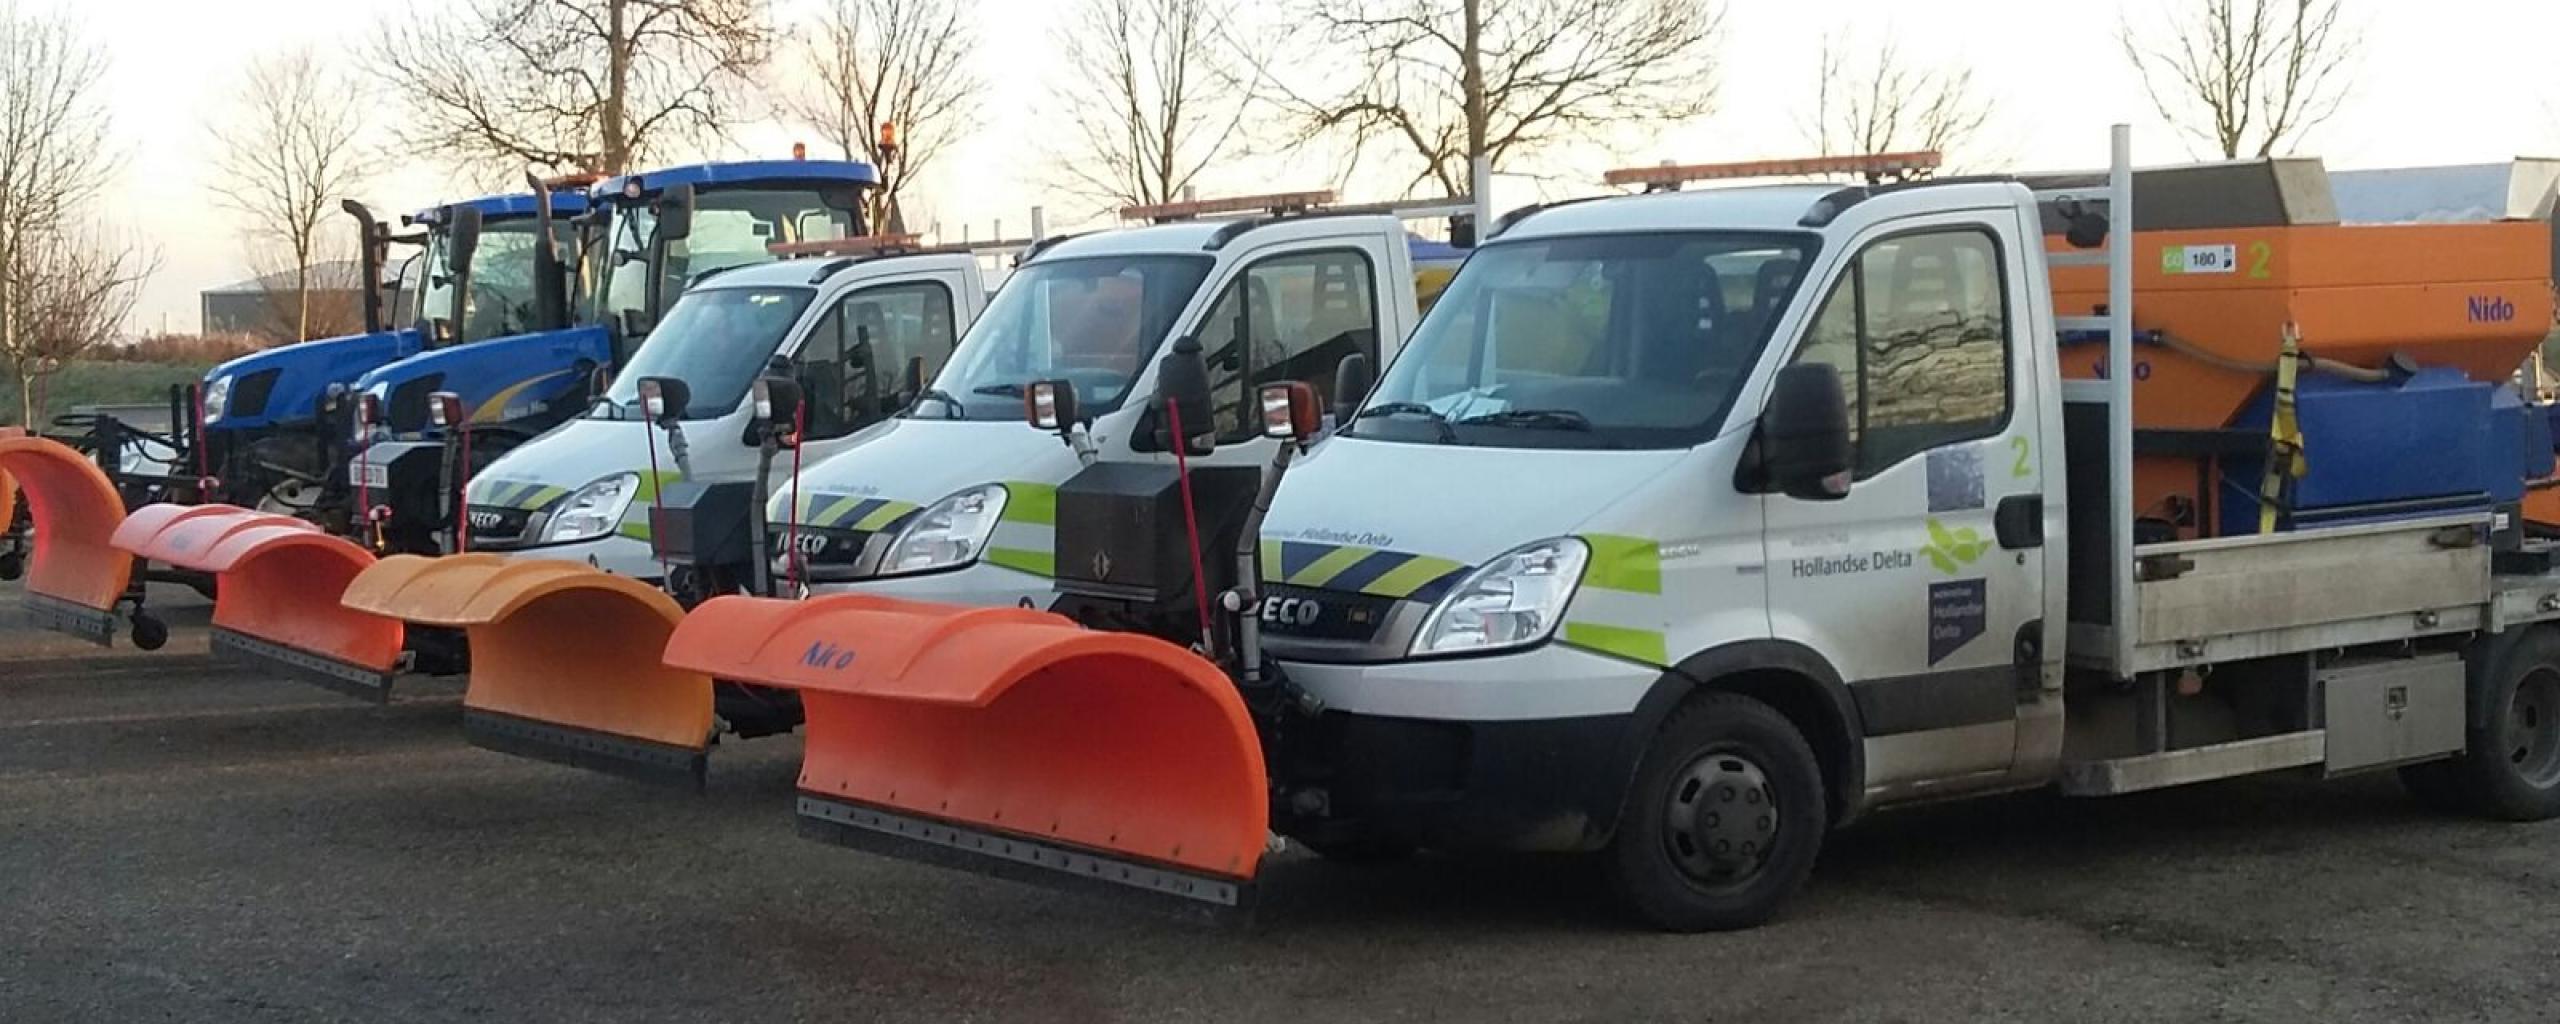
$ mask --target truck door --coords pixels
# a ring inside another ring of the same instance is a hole
[[[822,458],[841,446],[833,443],[906,407],[914,399],[915,380],[932,381],[956,345],[959,273],[866,283],[839,294],[812,328],[792,360],[794,375],[802,385],[807,403],[804,459]],[[921,376],[911,373],[910,365],[921,359]]]
[[[1378,283],[1382,262],[1374,247],[1346,241],[1305,243],[1252,257],[1222,287],[1222,291],[1193,331],[1201,343],[1212,387],[1212,405],[1221,453],[1233,447],[1238,458],[1251,462],[1268,461],[1269,450],[1255,441],[1261,438],[1256,392],[1264,384],[1299,380],[1313,384],[1326,408],[1331,408],[1335,371],[1345,357],[1357,352],[1378,366],[1383,323]]]
[[[1863,723],[1870,789],[1938,792],[1997,783],[2015,756],[2022,682],[2032,691],[2044,587],[2034,362],[2018,355],[2017,340],[2031,334],[2017,263],[2015,217],[2006,209],[1892,222],[1868,233],[1817,287],[1813,316],[1792,359],[1836,366],[1848,397],[1857,454],[1854,482],[1846,498],[1826,502],[1767,497],[1768,591],[1773,633],[1822,653],[1848,683]]]

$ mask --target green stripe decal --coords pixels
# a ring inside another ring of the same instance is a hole
[[[1008,481],[1003,483],[1009,494],[1001,517],[1003,521],[1054,526],[1056,518],[1056,486],[1048,484],[1022,481]]]
[[[862,499],[855,496],[838,496],[831,498],[821,495],[812,495],[803,506],[802,513],[804,521],[818,527],[830,527],[835,525],[837,519],[859,504]],[[809,507],[821,499],[828,502],[812,515]]]
[[[637,540],[646,541],[651,540],[652,530],[644,515],[642,519],[635,521],[626,521],[620,524],[616,531],[619,535]]]
[[[1286,582],[1295,585],[1321,588],[1339,574],[1373,553],[1376,549],[1342,545],[1332,550],[1291,576]]]
[[[537,486],[521,507],[528,509],[538,509],[564,497],[569,493],[566,488],[551,486]]]
[[[1260,541],[1259,556],[1259,571],[1265,581],[1286,582],[1281,571],[1282,559],[1280,542],[1268,539]]]
[[[1399,598],[1408,597],[1424,585],[1464,567],[1461,563],[1431,556],[1414,555],[1361,588],[1362,592],[1376,596]]]
[[[1659,546],[1653,539],[1618,535],[1590,534],[1581,537],[1591,547],[1591,561],[1584,578],[1584,585],[1600,589],[1657,595],[1661,593],[1661,576]]]
[[[916,510],[918,506],[912,503],[893,501],[885,501],[878,507],[850,525],[849,529],[867,532],[879,531],[898,519]]]
[[[1055,573],[1054,552],[998,547],[989,547],[983,557],[991,564],[1054,579]]]
[[[1569,645],[1654,666],[1668,665],[1666,640],[1662,632],[1582,622],[1568,621],[1563,624],[1563,642]]]

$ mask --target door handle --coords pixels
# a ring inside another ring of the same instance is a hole
[[[2042,498],[2040,494],[2020,494],[2005,497],[1996,505],[1994,516],[1995,537],[2004,550],[2018,550],[2042,547],[2044,542]]]

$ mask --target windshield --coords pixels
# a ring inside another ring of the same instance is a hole
[[[486,221],[472,254],[468,297],[460,335],[444,343],[457,344],[528,333],[540,327],[533,284],[537,220],[531,217]],[[452,317],[453,279],[446,270],[449,238],[441,227],[431,231],[421,267],[425,269],[426,287],[415,293],[419,296],[417,323],[449,321]],[[570,227],[555,222],[555,251],[567,252],[574,241]]]
[[[1519,447],[1634,448],[1682,447],[1703,440],[1719,422],[1790,297],[1814,243],[1810,236],[1717,232],[1588,236],[1494,244],[1479,250],[1465,264],[1381,380],[1348,433],[1385,440]]]
[[[1083,413],[1096,416],[1115,411],[1206,275],[1213,261],[1205,256],[1104,256],[1036,263],[1016,270],[963,338],[947,369],[937,377],[923,416],[988,420],[1021,418],[1023,389],[1034,380],[1063,379],[1073,382]]]
[[[697,193],[689,235],[670,243],[663,266],[658,267],[661,303],[672,303],[693,280],[708,272],[773,259],[767,247],[780,242],[837,239],[859,235],[859,218],[842,190],[790,189],[733,189]],[[588,279],[597,290],[592,304],[608,324],[620,325],[637,313],[636,333],[645,332],[656,319],[650,308],[648,248],[658,221],[646,202],[616,201],[610,208],[609,245],[597,247],[600,266],[589,268]]]
[[[589,418],[618,419],[636,415],[638,381],[646,376],[683,379],[691,391],[686,420],[717,418],[735,410],[814,297],[814,289],[801,287],[712,288],[690,293],[679,300],[613,383],[605,402],[599,403],[588,413]]]

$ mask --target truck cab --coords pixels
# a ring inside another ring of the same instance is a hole
[[[727,270],[702,281],[677,300],[605,393],[580,416],[492,461],[467,487],[467,544],[473,550],[582,562],[619,574],[651,579],[664,575],[651,550],[648,513],[662,485],[678,480],[745,482],[756,467],[757,447],[748,437],[750,384],[770,372],[795,379],[806,397],[806,421],[799,430],[801,459],[820,459],[851,446],[871,427],[916,400],[914,378],[938,371],[987,300],[977,261],[969,252],[906,253],[880,246],[857,255],[819,255]],[[641,412],[640,381],[678,379],[689,389],[688,407],[671,428],[651,423]]]
[[[482,315],[455,324],[451,290],[435,284],[452,276],[428,272],[424,286],[410,291],[417,302],[398,327],[385,322],[377,302],[367,302],[368,333],[298,343],[239,357],[209,369],[202,382],[202,463],[183,468],[208,473],[221,482],[222,498],[236,504],[287,513],[307,512],[319,499],[347,429],[335,398],[379,368],[426,353],[484,342],[502,335],[518,313],[494,292],[470,306]],[[413,234],[396,238],[359,205],[349,204],[363,227],[366,274],[379,278],[390,241],[419,243],[421,266],[460,266],[489,289],[524,291],[534,274],[532,239],[542,232],[536,196],[518,193],[426,208],[403,218]],[[581,195],[548,196],[558,209],[573,213],[585,208]]]
[[[426,353],[380,367],[356,382],[364,408],[379,412],[364,425],[345,472],[349,503],[364,505],[368,539],[380,549],[432,553],[448,542],[437,535],[449,525],[441,513],[448,425],[433,421],[430,396],[450,395],[474,435],[472,463],[456,475],[466,479],[489,460],[578,415],[598,398],[594,383],[623,369],[689,283],[727,269],[770,260],[769,247],[861,236],[861,192],[878,181],[868,164],[799,160],[724,163],[669,168],[592,182],[576,225],[580,246],[556,236],[543,262],[563,269],[560,281],[537,281],[531,273],[491,282],[483,272],[445,273],[445,281],[466,281],[470,294],[451,317],[511,332],[492,342]],[[451,306],[450,285],[443,291],[429,290],[429,309]]]
[[[1074,237],[1042,246],[1016,269],[918,403],[851,450],[814,465],[767,508],[772,536],[785,540],[786,570],[819,592],[850,588],[972,605],[1046,605],[1052,598],[1055,488],[1091,461],[1170,461],[1152,437],[1162,427],[1148,407],[1159,352],[1176,338],[1196,337],[1206,353],[1217,397],[1212,428],[1225,442],[1207,464],[1248,466],[1269,458],[1272,441],[1260,439],[1251,402],[1259,384],[1280,380],[1332,382],[1336,368],[1351,355],[1374,362],[1392,351],[1416,318],[1414,243],[1395,214],[1230,217],[1182,212],[1152,225]],[[1082,451],[1021,427],[1026,388],[1039,380],[1066,380],[1080,397]],[[1255,211],[1262,197],[1245,197],[1234,211]]]

